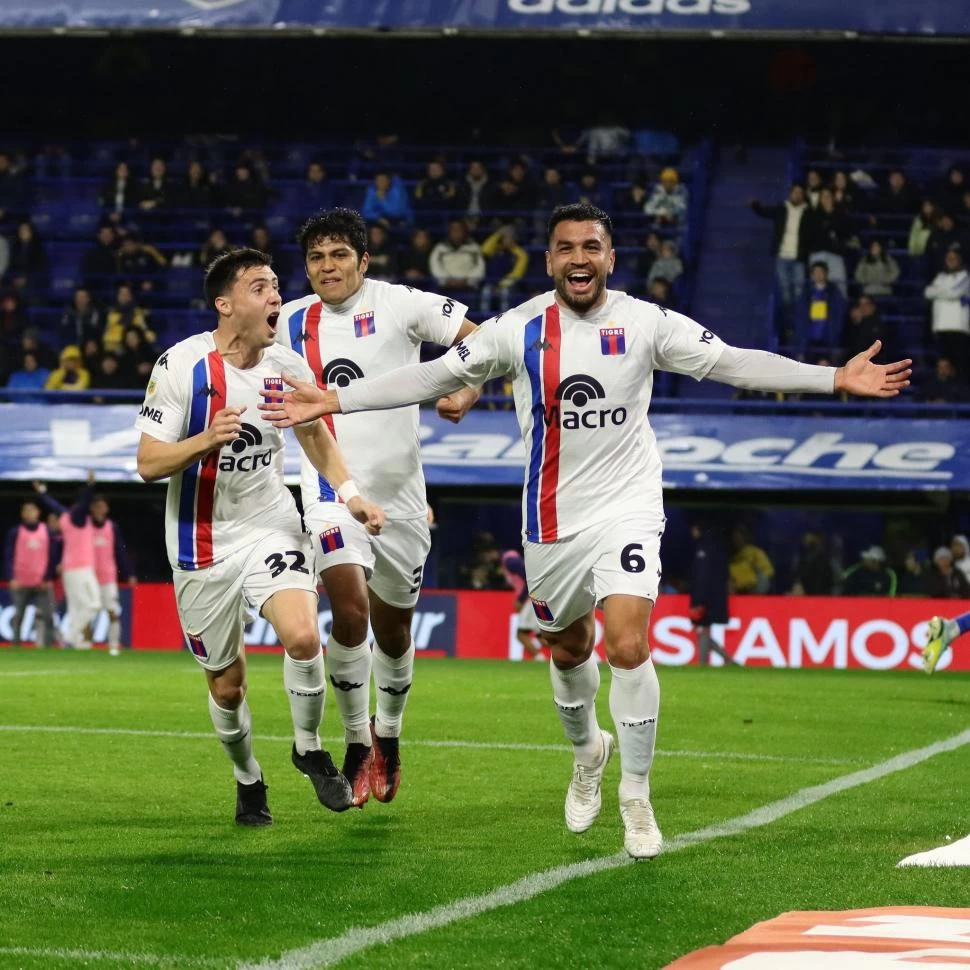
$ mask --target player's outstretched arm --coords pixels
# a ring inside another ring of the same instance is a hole
[[[146,433],[142,433],[137,451],[137,471],[145,482],[157,481],[183,470],[201,460],[205,455],[238,437],[242,427],[241,416],[246,408],[230,407],[218,411],[214,416],[210,425],[205,431],[177,442],[164,442]]]
[[[875,364],[873,359],[881,349],[881,342],[877,341],[839,368],[804,364],[776,354],[753,349],[744,349],[725,345],[719,359],[707,376],[716,381],[751,390],[790,393],[848,393],[859,396],[887,398],[897,396],[910,382],[912,360],[907,359],[889,364]]]
[[[296,437],[308,458],[319,474],[324,476],[347,506],[352,515],[367,528],[368,532],[375,535],[379,534],[384,524],[384,509],[361,496],[351,478],[339,447],[327,427],[320,420],[309,424],[303,424],[295,428]]]
[[[269,391],[263,393],[267,401],[259,405],[263,418],[280,427],[290,427],[308,422],[327,414],[398,408],[445,396],[466,386],[466,381],[453,375],[442,357],[434,361],[406,366],[369,380],[357,380],[338,390],[321,390],[308,382],[300,381],[284,373],[283,378],[294,390],[281,394]]]

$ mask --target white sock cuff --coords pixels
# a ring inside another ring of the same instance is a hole
[[[399,657],[391,657],[382,650],[377,642],[374,643],[374,654],[384,665],[387,668],[398,670],[404,669],[413,663],[415,655],[415,645],[412,638],[407,651]]]
[[[248,731],[251,724],[251,716],[247,701],[244,699],[237,709],[224,709],[218,705],[210,692],[208,698],[209,710],[213,723],[220,735],[225,740],[227,735],[231,732],[241,737]]]
[[[288,688],[297,688],[309,690],[323,690],[325,686],[325,669],[322,649],[311,660],[298,660],[285,653],[283,666],[284,678],[284,685]]]
[[[328,638],[326,646],[327,655],[334,663],[342,663],[356,660],[361,655],[360,651],[368,649],[368,641],[366,640],[355,646],[345,646],[334,639],[332,635]]]
[[[653,663],[652,658],[648,657],[643,663],[636,667],[632,668],[624,668],[616,667],[610,664],[611,676],[617,679],[635,682],[640,682],[644,677],[649,678],[651,677],[656,678],[656,672]]]
[[[574,689],[595,681],[598,685],[599,679],[599,667],[595,654],[591,654],[583,663],[571,668],[560,668],[554,662],[550,664],[550,673],[554,686],[560,685],[567,689]]]

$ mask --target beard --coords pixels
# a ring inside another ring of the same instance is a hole
[[[582,314],[589,310],[601,298],[606,286],[606,277],[597,275],[594,278],[592,287],[588,293],[578,295],[570,292],[568,281],[565,276],[555,280],[555,289],[558,297],[569,309],[578,314]]]

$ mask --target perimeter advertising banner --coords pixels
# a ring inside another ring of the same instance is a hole
[[[715,638],[739,664],[756,667],[891,670],[919,670],[928,619],[935,614],[952,615],[970,608],[970,602],[948,600],[762,596],[731,598],[731,623],[713,630]],[[419,656],[522,660],[522,649],[515,637],[512,592],[427,591],[421,594],[411,630]],[[142,584],[122,591],[125,614],[124,640],[136,649],[185,650],[171,584]],[[696,643],[688,613],[687,596],[661,596],[653,613],[649,639],[657,665],[682,666],[697,663]],[[274,631],[261,617],[246,627],[245,642],[250,650],[280,649]],[[13,609],[6,589],[0,589],[0,642],[10,642]],[[970,670],[970,649],[946,653],[938,669]],[[329,602],[321,595],[318,618],[322,640],[328,637],[332,620]],[[103,615],[96,626],[96,640],[104,640],[108,619]],[[597,649],[603,660],[602,623],[597,623]],[[32,614],[29,610],[21,635],[29,640]]]
[[[567,30],[840,31],[888,34],[970,34],[967,5],[955,0],[858,0],[854,4],[835,0],[657,0],[154,0],[137,3],[126,0],[0,0],[0,28],[76,27],[173,28],[322,28],[360,30],[426,30],[553,31]]]

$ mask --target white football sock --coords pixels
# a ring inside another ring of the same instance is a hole
[[[120,618],[110,620],[108,632],[108,644],[110,649],[118,649],[120,646],[120,639],[121,625]]]
[[[322,719],[326,692],[324,659],[322,649],[315,658],[306,661],[293,659],[288,653],[284,655],[283,670],[283,682],[288,695],[294,731],[294,742],[298,754],[319,750],[321,746],[318,730]]]
[[[371,668],[371,653],[367,640],[354,647],[346,647],[335,640],[331,634],[327,642],[327,656],[330,681],[334,688],[334,696],[343,722],[346,742],[363,744],[369,747],[371,743],[369,720],[369,699]]]
[[[610,694],[610,708],[617,730],[621,764],[620,798],[649,797],[649,774],[654,756],[660,695],[660,686],[652,659],[648,657],[644,663],[631,670],[612,667],[612,678]]]
[[[403,713],[407,702],[412,681],[415,650],[413,640],[407,650],[400,658],[393,658],[384,653],[376,642],[374,646],[373,672],[376,690],[376,704],[375,733],[381,737],[399,737],[401,733]]]
[[[554,662],[549,664],[555,704],[566,735],[573,745],[576,761],[582,764],[596,764],[602,756],[602,740],[596,716],[595,699],[600,683],[600,676],[595,654],[578,666],[570,669],[560,669]]]
[[[208,701],[210,716],[216,733],[220,740],[227,755],[232,763],[236,780],[244,784],[253,784],[261,779],[261,769],[253,755],[252,734],[252,720],[246,699],[234,710],[222,709],[209,693]]]

